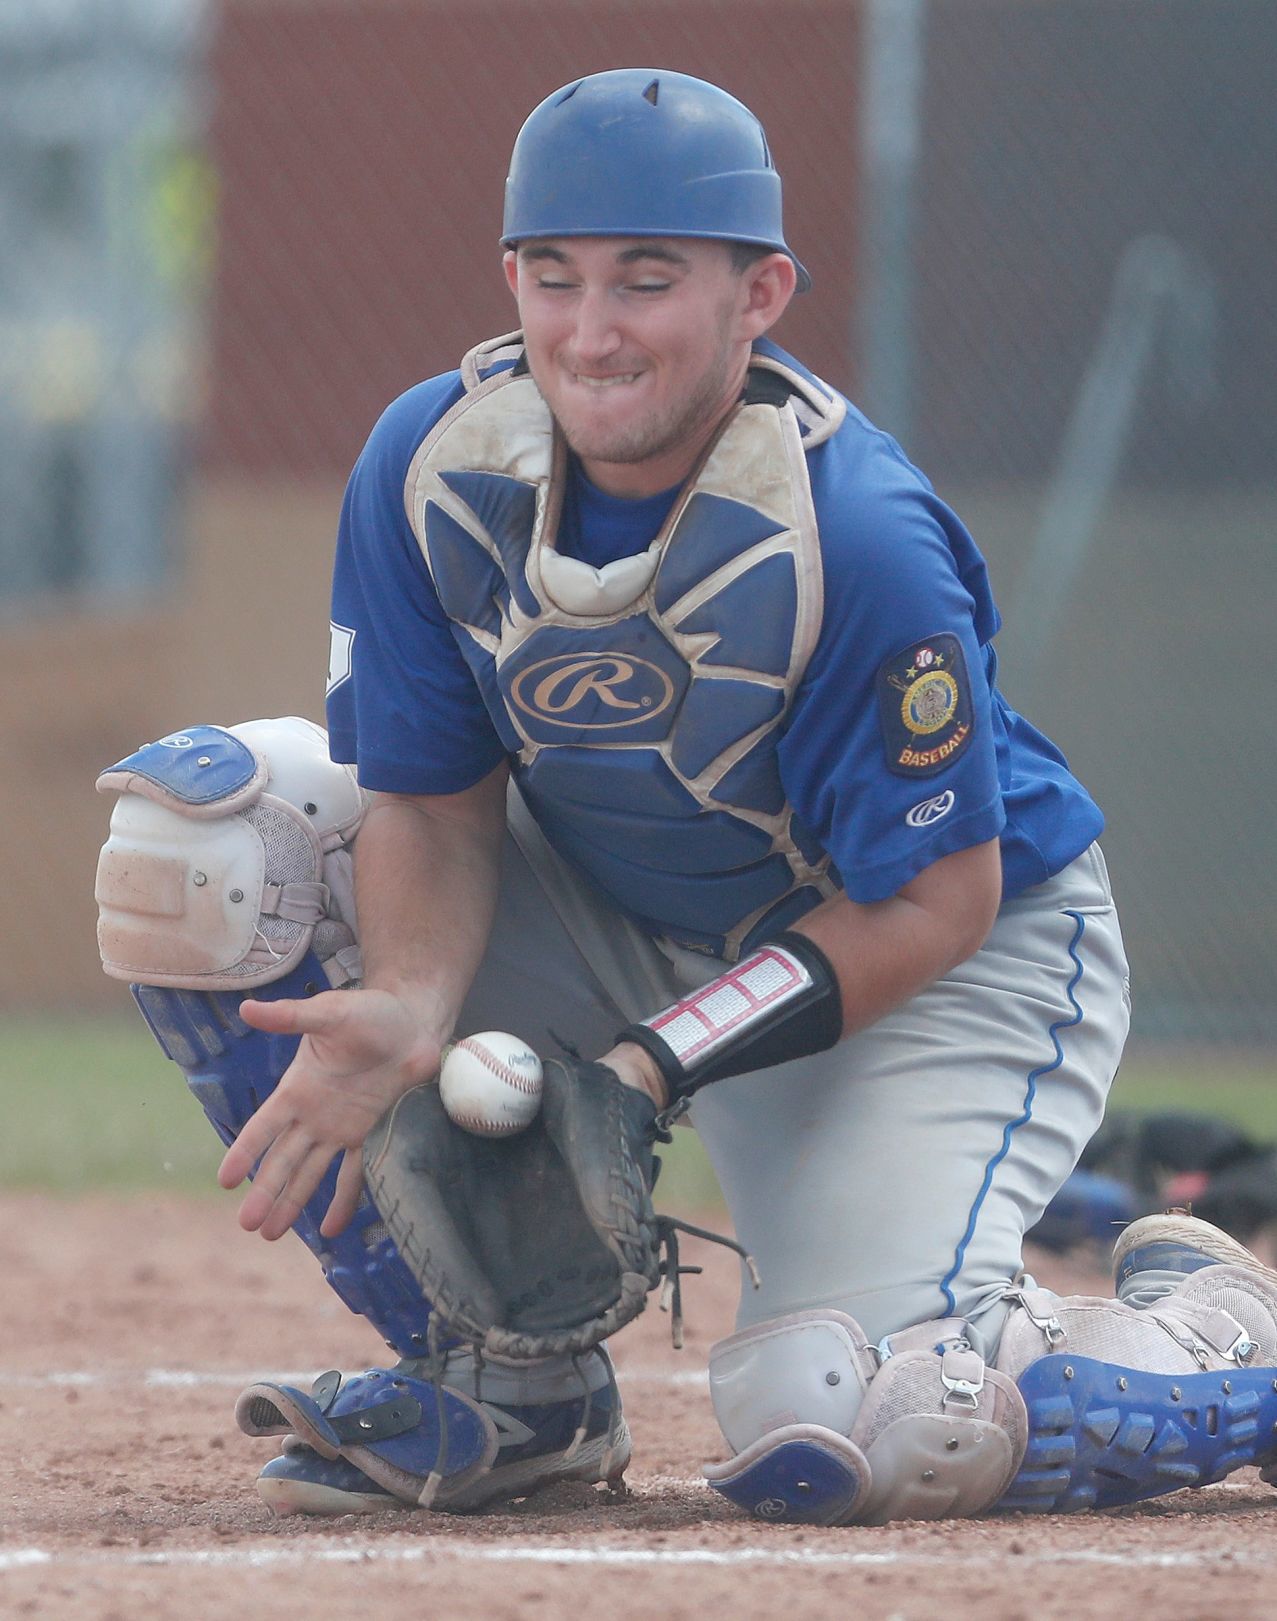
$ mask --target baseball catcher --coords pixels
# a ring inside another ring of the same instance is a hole
[[[103,963],[126,981],[227,1145],[219,1179],[244,1192],[240,1225],[271,1240],[295,1228],[340,1294],[392,1347],[391,1365],[297,1389],[266,1380],[240,1396],[240,1428],[284,1439],[258,1486],[277,1513],[480,1508],[564,1479],[619,1482],[632,1451],[606,1341],[679,1266],[651,1202],[654,1140],[683,1114],[704,1141],[756,1279],[708,1366],[726,1456],[705,1466],[709,1486],[748,1514],[822,1525],[1124,1504],[1277,1460],[1277,1278],[1223,1231],[1190,1217],[1147,1215],[1117,1239],[1117,1299],[1058,1298],[1023,1273],[1022,1240],[1070,1175],[1099,1124],[1129,1026],[1129,975],[1092,798],[1055,747],[1000,692],[994,640],[1001,624],[976,541],[898,445],[769,334],[811,278],[785,238],[779,176],[759,121],[725,90],[675,72],[625,68],[584,77],[548,96],[519,131],[506,184],[502,267],[520,322],[388,406],[350,476],[337,539],[326,734],[298,719],[191,728],[144,747],[100,779],[117,802],[98,877]],[[446,1119],[434,1084],[446,1043],[480,1030],[513,1030],[547,1061],[545,1107],[532,1129],[503,1143],[466,1139]]]

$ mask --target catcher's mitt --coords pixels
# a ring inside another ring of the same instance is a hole
[[[550,1060],[544,1066],[543,1110],[525,1133],[499,1140],[469,1134],[447,1119],[436,1084],[414,1088],[380,1121],[364,1147],[367,1188],[395,1244],[443,1322],[455,1333],[495,1355],[523,1359],[586,1351],[636,1316],[661,1278],[660,1228],[651,1205],[656,1107],[599,1063]]]

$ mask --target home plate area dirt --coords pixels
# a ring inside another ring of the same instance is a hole
[[[231,1419],[237,1390],[258,1376],[308,1378],[330,1366],[354,1370],[384,1360],[377,1336],[330,1294],[309,1255],[291,1238],[271,1247],[237,1229],[232,1199],[8,1197],[0,1198],[0,1437],[0,1616],[135,1621],[346,1617],[658,1617],[665,1621],[732,1621],[793,1616],[1051,1621],[1161,1614],[1180,1620],[1277,1613],[1277,1496],[1252,1472],[1131,1509],[1068,1517],[1008,1516],[966,1522],[821,1529],[774,1526],[743,1519],[703,1484],[699,1465],[725,1456],[711,1413],[704,1370],[709,1345],[730,1329],[738,1274],[730,1254],[692,1241],[683,1256],[706,1271],[685,1284],[686,1348],[671,1349],[668,1318],[653,1306],[613,1344],[635,1450],[627,1496],[616,1501],[600,1488],[565,1484],[499,1510],[460,1518],[407,1510],[333,1519],[273,1518],[252,1485],[277,1443],[242,1437]],[[1109,1292],[1097,1256],[1068,1262],[1031,1256],[1039,1281],[1066,1292]]]

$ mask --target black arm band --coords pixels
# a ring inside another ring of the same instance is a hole
[[[671,1105],[711,1082],[812,1055],[835,1045],[842,1032],[842,1006],[837,978],[826,954],[805,935],[786,930],[748,954],[725,973],[649,1019],[625,1028],[616,1040],[636,1043],[651,1055],[664,1075]]]

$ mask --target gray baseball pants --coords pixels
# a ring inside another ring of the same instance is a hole
[[[743,1290],[737,1328],[812,1307],[832,1307],[854,1317],[872,1341],[916,1323],[954,1314],[970,1321],[977,1348],[991,1355],[1006,1315],[1005,1291],[1021,1269],[1021,1240],[1070,1173],[1100,1121],[1129,1025],[1129,980],[1120,930],[1102,854],[1094,845],[1056,877],[1004,903],[987,941],[974,956],[870,1028],[817,1056],[718,1083],[697,1094],[691,1117],[721,1184],[738,1238],[757,1260],[763,1288]],[[612,909],[546,842],[513,789],[502,893],[491,944],[458,1023],[458,1030],[509,1029],[547,1053],[563,1040],[591,1059],[609,1049],[625,1023],[650,1015],[723,970],[717,960],[655,943]]]

